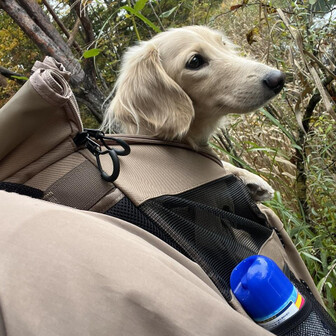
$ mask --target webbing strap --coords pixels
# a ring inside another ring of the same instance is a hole
[[[102,180],[99,172],[96,167],[90,161],[85,161],[59,179],[46,190],[44,199],[48,201],[65,205],[82,210],[88,210],[100,200],[108,193],[116,187],[112,184]]]

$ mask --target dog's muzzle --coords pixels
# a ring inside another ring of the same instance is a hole
[[[285,83],[285,74],[280,71],[276,70],[274,70],[270,72],[263,78],[263,83],[272,91],[276,94],[278,94],[282,89]]]

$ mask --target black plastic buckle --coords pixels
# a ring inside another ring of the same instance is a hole
[[[99,130],[91,129],[84,129],[84,132],[77,134],[74,141],[77,146],[84,146],[96,157],[97,165],[103,179],[108,182],[114,182],[119,175],[120,171],[120,167],[119,156],[127,156],[130,152],[130,148],[128,144],[124,141],[120,139],[108,136],[105,136],[105,133]],[[104,155],[108,154],[112,160],[113,170],[111,175],[107,174],[103,169],[101,164],[100,155]],[[116,149],[107,144],[105,140],[112,140],[122,147],[122,150]],[[101,144],[95,142],[92,138],[98,140]],[[103,145],[107,149],[101,150]]]

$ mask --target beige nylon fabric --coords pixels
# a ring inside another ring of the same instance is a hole
[[[105,181],[101,178],[100,174],[94,165],[90,162],[86,160],[61,178],[49,187],[45,192],[45,194],[54,199],[56,203],[83,210],[88,210],[91,208],[106,195],[116,187],[112,184]]]
[[[53,184],[65,175],[74,169],[81,164],[86,161],[84,157],[78,153],[73,153],[65,157],[51,165],[50,165],[45,169],[38,173],[32,178],[24,183],[27,185],[44,191],[45,191]]]
[[[11,182],[24,183],[24,179],[29,179],[42,169],[41,165],[34,165],[35,161],[53,151],[54,161],[59,160],[57,148],[59,146],[75,149],[72,139],[83,128],[78,113],[78,107],[70,87],[64,77],[67,73],[63,71],[59,63],[49,58],[45,59],[46,64],[38,62],[34,73],[29,80],[0,111],[0,180],[10,180]],[[45,162],[45,167],[52,163],[50,154],[47,160],[39,162]],[[67,155],[67,151],[63,151],[63,157]],[[25,173],[20,173],[21,168]]]
[[[120,157],[120,174],[114,184],[128,196],[133,201],[135,205],[139,205],[151,198],[157,197],[166,194],[177,194],[204,184],[221,177],[225,175],[225,170],[220,164],[206,156],[200,154],[190,149],[172,146],[135,144],[131,146],[131,152],[128,156]],[[111,173],[111,159],[106,155],[100,158],[105,172]]]
[[[35,187],[30,181],[38,174],[45,169],[61,160],[65,157],[71,155],[75,150],[73,142],[67,139],[61,143],[54,148],[31,163],[25,166],[14,173],[13,172],[16,166],[15,161],[17,158],[18,163],[21,163],[23,158],[20,153],[14,151],[10,154],[2,161],[0,163],[0,175],[2,171],[6,176],[9,172],[13,175],[4,179],[7,182],[17,183],[22,184],[26,184]],[[25,157],[27,161],[32,159],[27,155],[27,150],[33,151],[35,149],[27,147],[24,151]],[[63,176],[68,171],[65,171],[66,167],[62,167],[59,171],[59,177]],[[47,184],[50,183],[47,181],[43,181]]]
[[[76,336],[131,335],[156,336],[175,335],[266,336],[272,334],[232,309],[220,295],[200,267],[157,238],[135,226],[112,217],[81,211],[10,193],[0,191],[0,336],[36,336],[43,335]]]

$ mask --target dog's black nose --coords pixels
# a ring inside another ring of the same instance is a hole
[[[280,92],[283,87],[285,83],[285,74],[280,71],[276,70],[274,70],[270,72],[263,78],[263,83],[276,94]]]

